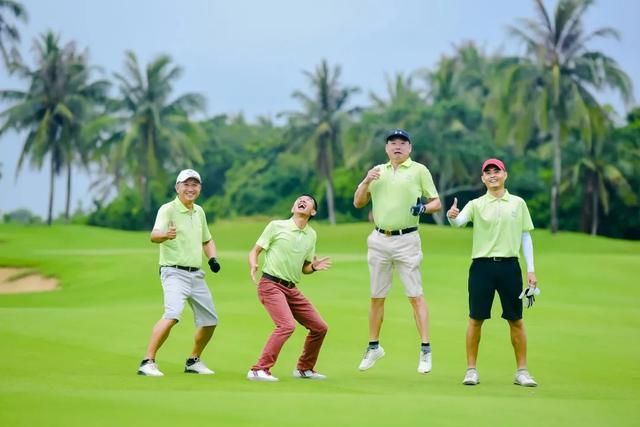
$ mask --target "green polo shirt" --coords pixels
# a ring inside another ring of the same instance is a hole
[[[488,193],[469,202],[461,211],[460,215],[466,215],[473,224],[473,237],[472,258],[489,257],[519,257],[523,231],[530,231],[534,229],[530,214],[525,201],[520,197],[509,194],[507,190],[501,198],[497,198]]]
[[[256,244],[264,249],[265,255],[262,271],[282,279],[296,283],[300,281],[303,266],[305,261],[312,262],[314,256],[317,236],[315,231],[307,224],[301,231],[292,219],[285,220],[276,220],[269,223],[257,241]]]
[[[202,263],[203,244],[212,239],[203,209],[198,205],[194,204],[191,210],[185,207],[177,196],[173,201],[162,205],[158,211],[153,229],[168,230],[170,220],[175,225],[177,234],[175,239],[166,241],[160,244],[159,265],[176,265],[194,267],[200,267]]]
[[[410,208],[416,204],[417,197],[425,197],[429,199],[439,197],[430,172],[425,166],[413,161],[409,158],[395,169],[390,162],[377,166],[380,170],[380,177],[370,183],[368,189],[371,195],[374,222],[380,228],[386,230],[397,230],[419,225],[419,217],[411,215]]]

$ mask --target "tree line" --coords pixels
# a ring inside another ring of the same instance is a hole
[[[624,121],[598,99],[601,90],[615,91],[629,107],[633,101],[631,80],[611,57],[590,47],[597,38],[620,36],[614,28],[585,29],[583,19],[593,0],[560,0],[552,12],[539,0],[533,2],[535,18],[524,18],[509,29],[509,35],[525,44],[525,56],[490,55],[471,42],[461,43],[432,67],[387,77],[386,93],[370,93],[368,105],[354,106],[353,97],[362,89],[342,83],[340,67],[323,60],[312,70],[304,72],[309,86],[292,94],[299,108],[278,114],[278,123],[263,117],[250,123],[241,115],[223,115],[197,120],[205,111],[205,98],[199,93],[177,94],[173,87],[184,71],[167,55],[161,55],[146,64],[140,64],[134,52],[125,51],[123,69],[108,77],[89,62],[88,49],[81,50],[74,41],[63,43],[58,35],[49,30],[34,41],[33,66],[23,59],[18,49],[19,27],[28,20],[25,8],[17,1],[0,0],[0,46],[6,71],[18,77],[27,88],[0,90],[0,100],[8,106],[0,114],[0,136],[11,129],[26,132],[16,171],[27,162],[37,168],[49,168],[49,206],[47,223],[51,224],[55,179],[66,179],[66,207],[62,220],[129,229],[148,229],[158,206],[171,196],[172,181],[180,168],[193,167],[200,171],[205,183],[200,201],[211,219],[286,213],[290,196],[311,190],[316,193],[322,207],[318,215],[331,223],[366,220],[368,213],[352,207],[353,189],[372,165],[385,162],[383,134],[396,127],[410,130],[414,144],[412,158],[429,166],[444,205],[457,196],[463,203],[481,193],[479,164],[488,156],[504,157],[510,173],[508,188],[528,200],[535,224],[555,232],[561,229],[635,239],[640,238],[638,199],[640,184],[640,108],[631,109]],[[88,212],[72,214],[70,204],[74,168],[96,171],[94,206]],[[424,221],[445,222],[442,212]]]

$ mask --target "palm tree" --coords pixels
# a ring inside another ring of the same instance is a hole
[[[13,19],[21,21],[24,23],[27,22],[28,16],[26,10],[22,4],[13,0],[0,0],[0,52],[7,68],[12,69],[12,63],[17,57],[17,51],[13,50],[9,51],[9,45],[14,45],[20,42],[20,34],[15,24],[11,23],[7,16],[12,15]]]
[[[460,192],[480,189],[476,173],[471,172],[486,153],[489,138],[482,119],[482,106],[485,102],[491,81],[498,64],[495,59],[487,56],[472,43],[467,43],[457,47],[454,56],[443,56],[434,70],[422,74],[426,85],[426,101],[429,107],[422,120],[429,149],[416,154],[417,159],[431,166],[440,196],[443,200]],[[434,220],[440,225],[444,222],[444,210],[433,215]]]
[[[571,179],[564,184],[562,189],[583,187],[584,194],[582,214],[582,229],[594,235],[598,233],[600,207],[605,215],[609,214],[611,193],[609,189],[614,189],[625,204],[631,206],[636,205],[638,200],[632,187],[627,180],[623,171],[628,161],[633,162],[639,159],[626,159],[618,154],[615,150],[615,143],[612,139],[613,134],[611,121],[601,109],[591,109],[591,120],[593,127],[591,143],[582,144],[580,156],[570,171]]]
[[[74,160],[74,153],[84,154],[84,144],[80,145],[80,137],[84,122],[90,117],[91,104],[98,101],[98,95],[106,91],[107,83],[102,81],[90,82],[86,54],[77,54],[74,42],[61,47],[59,37],[50,31],[41,36],[34,44],[37,66],[33,70],[20,61],[14,65],[19,77],[29,80],[29,87],[27,91],[11,90],[0,90],[0,99],[13,101],[14,105],[0,114],[4,122],[0,128],[0,134],[10,129],[28,131],[18,162],[16,174],[19,173],[25,160],[30,159],[33,166],[40,169],[48,155],[50,163],[49,204],[47,224],[51,224],[54,195],[54,178],[67,166],[67,206],[65,214],[68,220],[71,185],[71,166]]]
[[[202,158],[198,145],[205,137],[200,125],[189,120],[190,115],[204,110],[205,101],[202,95],[190,92],[170,101],[173,90],[173,84],[183,73],[182,67],[171,65],[171,58],[166,55],[161,55],[147,65],[145,71],[141,70],[136,55],[130,51],[126,51],[125,74],[116,73],[115,77],[119,83],[120,96],[115,105],[126,128],[115,134],[108,146],[111,151],[108,167],[116,185],[125,176],[132,176],[140,192],[145,215],[149,216],[151,209],[150,183],[156,178],[165,176],[165,170],[202,162]]]
[[[553,18],[549,14],[541,0],[535,0],[537,19],[522,19],[519,27],[510,27],[510,33],[516,38],[524,42],[527,48],[527,56],[511,68],[504,79],[501,130],[498,138],[503,141],[524,144],[537,133],[548,134],[552,144],[552,181],[550,195],[551,232],[556,233],[559,227],[558,218],[559,192],[562,174],[562,150],[572,127],[581,128],[583,140],[588,143],[591,139],[590,109],[600,107],[592,90],[608,88],[618,91],[627,103],[631,100],[631,81],[624,71],[620,69],[616,61],[601,52],[588,49],[590,42],[599,37],[620,37],[613,28],[602,28],[586,33],[583,24],[584,15],[594,0],[559,0]]]
[[[291,95],[302,104],[302,111],[283,113],[289,117],[291,129],[295,139],[304,143],[311,143],[314,149],[317,169],[319,175],[325,182],[325,190],[328,217],[331,224],[336,224],[334,187],[332,175],[334,167],[342,161],[342,153],[341,132],[343,122],[347,116],[356,110],[345,110],[351,96],[360,90],[355,87],[343,87],[339,82],[341,74],[341,66],[335,66],[332,70],[326,60],[322,60],[313,73],[305,70],[304,75],[308,78],[313,94],[306,94],[300,91],[296,91]]]

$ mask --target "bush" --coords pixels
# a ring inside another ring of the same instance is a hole
[[[34,214],[28,209],[19,209],[7,213],[3,215],[3,221],[6,223],[13,223],[26,225],[37,224],[42,224],[43,222],[42,218]]]

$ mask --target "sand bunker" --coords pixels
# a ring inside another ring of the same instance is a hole
[[[2,267],[0,270],[0,294],[5,294],[28,293],[52,291],[58,289],[58,280],[51,278],[46,278],[32,270],[23,268],[6,268]]]

